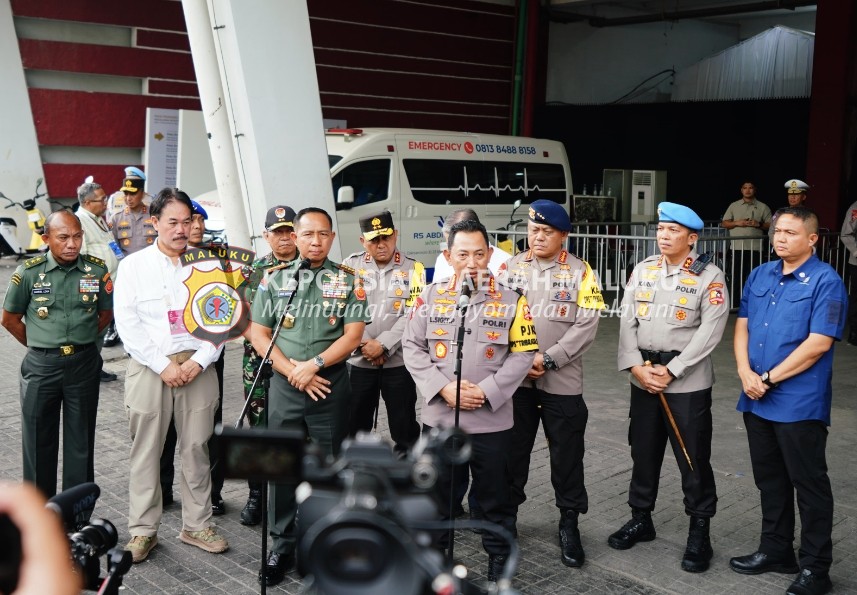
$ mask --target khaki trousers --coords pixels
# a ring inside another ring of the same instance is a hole
[[[187,385],[174,389],[166,386],[158,374],[129,357],[125,386],[125,404],[132,442],[130,458],[129,505],[129,532],[131,536],[153,536],[157,534],[162,514],[162,495],[160,481],[160,459],[171,417],[175,419],[181,468],[179,481],[184,531],[199,531],[208,527],[211,515],[209,455],[207,443],[213,431],[214,416],[218,405],[218,384],[214,366],[210,366]]]

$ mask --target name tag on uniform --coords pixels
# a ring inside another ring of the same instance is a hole
[[[79,293],[98,293],[100,287],[98,278],[83,278],[79,280]]]
[[[124,257],[124,253],[119,246],[115,240],[108,243],[108,247],[109,246],[111,250],[118,259],[122,259]]]
[[[32,289],[32,294],[35,295],[46,294],[50,294],[51,292],[51,288],[36,288]]]
[[[171,335],[182,335],[188,333],[183,319],[184,311],[182,310],[168,310],[168,319]]]
[[[294,291],[286,289],[280,289],[277,293],[277,297],[280,298],[287,298],[291,297],[294,292]]]

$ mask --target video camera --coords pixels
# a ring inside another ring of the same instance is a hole
[[[85,590],[98,591],[100,595],[116,595],[122,583],[122,578],[131,567],[132,559],[131,553],[117,547],[118,535],[115,527],[110,521],[99,518],[88,520],[100,493],[100,488],[94,483],[85,483],[61,492],[47,502],[46,507],[56,512],[62,519],[68,535],[71,557],[83,579]],[[4,555],[0,561],[0,593],[12,593],[17,588],[21,558],[21,536],[17,527],[3,515],[0,519],[0,541],[3,545]],[[107,555],[107,576],[100,577],[100,557]]]
[[[326,460],[314,446],[307,445],[302,431],[219,428],[221,455],[227,477],[296,485],[297,568],[307,588],[328,595],[347,592],[356,595],[383,593],[402,595],[429,593],[492,593],[466,580],[467,571],[463,567],[447,568],[442,554],[432,547],[433,532],[448,530],[450,521],[440,521],[443,504],[438,497],[438,482],[450,472],[452,465],[466,463],[470,455],[470,442],[461,430],[437,429],[423,435],[404,460],[397,458],[391,445],[376,435],[361,432],[353,439],[344,441],[341,456],[335,460]]]

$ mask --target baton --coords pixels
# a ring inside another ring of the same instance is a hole
[[[663,392],[659,392],[658,394],[662,406],[668,418],[669,422],[691,470],[692,472],[694,469],[691,460],[678,427],[674,419],[673,415]],[[650,360],[645,361],[644,366],[653,366]]]

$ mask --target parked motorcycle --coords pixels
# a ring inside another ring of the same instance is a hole
[[[38,192],[43,182],[43,177],[37,180],[34,196],[21,202],[13,201],[0,191],[0,199],[6,200],[9,204],[5,207],[6,209],[16,206],[25,210],[27,214],[27,219],[31,234],[27,245],[22,244],[17,235],[17,224],[14,218],[6,217],[0,217],[0,255],[17,255],[19,258],[26,255],[40,253],[44,251],[46,247],[41,237],[44,231],[45,215],[35,202],[40,198],[45,197],[46,193]]]

